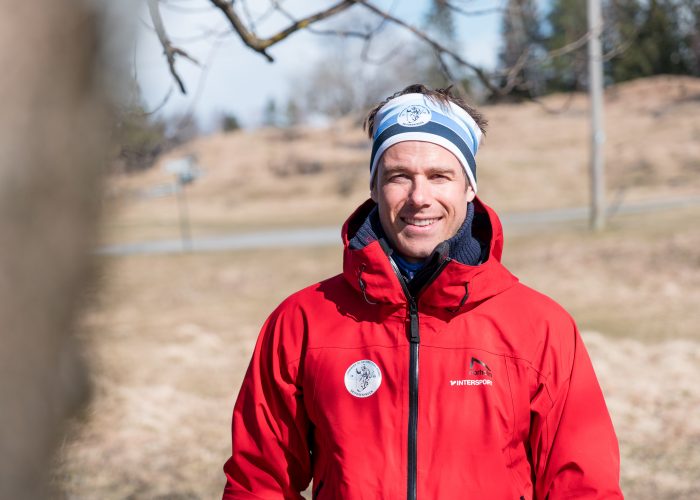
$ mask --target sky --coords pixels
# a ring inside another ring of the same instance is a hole
[[[300,31],[268,50],[275,60],[272,64],[259,54],[246,47],[232,30],[225,17],[206,0],[163,0],[161,4],[161,15],[173,44],[184,49],[201,63],[199,67],[180,57],[175,64],[187,88],[187,95],[181,95],[171,76],[144,1],[139,12],[138,31],[133,44],[134,72],[146,110],[158,109],[156,116],[167,118],[192,112],[203,131],[215,129],[222,114],[234,114],[244,126],[255,127],[262,123],[264,107],[271,98],[280,103],[286,102],[295,85],[322,56],[326,47],[333,42],[327,37]],[[460,52],[470,61],[491,68],[496,62],[500,41],[500,17],[497,13],[475,16],[459,16],[457,28]],[[428,0],[375,0],[375,4],[420,27],[428,5]],[[298,18],[315,12],[337,1],[287,0],[281,4]],[[267,18],[257,26],[259,36],[270,35],[289,23],[283,16]],[[453,2],[472,12],[504,5],[500,0],[457,0]],[[343,22],[353,24],[364,11],[359,5],[343,13],[344,17],[314,25],[319,29]],[[262,0],[248,0],[252,18],[258,18],[269,4]],[[410,36],[405,33],[396,36]]]

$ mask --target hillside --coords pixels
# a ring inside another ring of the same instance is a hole
[[[143,195],[147,191],[172,182],[173,176],[161,168],[168,160],[194,154],[204,175],[186,188],[194,234],[208,234],[266,226],[338,224],[368,195],[367,176],[370,144],[357,121],[347,119],[327,129],[268,129],[204,136],[183,145],[161,158],[153,169],[137,174],[112,176],[108,184],[109,199],[105,240],[112,242],[177,236],[177,211],[173,195],[154,199]],[[516,211],[585,205],[588,198],[588,147],[589,137],[588,100],[585,94],[550,95],[539,102],[482,107],[491,124],[477,158],[481,198],[500,211]],[[605,99],[607,187],[609,200],[639,200],[700,192],[700,79],[662,76],[625,83],[607,89]]]
[[[292,292],[338,272],[342,268],[340,241],[332,246],[101,257],[95,267],[96,286],[86,293],[87,305],[79,326],[90,366],[94,396],[89,408],[74,423],[56,458],[54,481],[64,498],[137,499],[220,497],[223,482],[222,465],[230,452],[230,412],[261,324],[273,308]],[[622,484],[627,499],[700,499],[700,424],[692,416],[700,404],[700,316],[700,230],[691,221],[700,219],[700,205],[616,217],[602,234],[587,231],[584,224],[563,224],[550,231],[507,231],[504,263],[521,281],[554,298],[575,317],[596,370],[620,441]],[[202,137],[170,154],[169,158],[196,153],[205,174],[186,190],[194,234],[290,225],[339,224],[367,194],[368,144],[358,127],[348,121],[327,130],[266,130]],[[537,103],[485,107],[492,126],[478,158],[482,198],[501,211],[580,205],[586,202],[587,126],[586,97],[558,95]],[[607,155],[611,198],[621,188],[626,199],[647,199],[700,193],[700,79],[657,78],[620,85],[607,91]],[[116,241],[178,237],[178,210],[174,195],[155,197],[153,189],[173,181],[162,159],[157,167],[141,174],[110,178],[104,239]]]

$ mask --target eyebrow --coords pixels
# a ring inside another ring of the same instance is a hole
[[[409,172],[413,170],[409,168],[402,165],[384,165],[383,172],[383,176],[390,174]],[[430,166],[425,168],[427,172],[425,173],[436,174],[443,174],[448,173],[453,174],[455,173],[455,169],[451,167],[437,166]]]

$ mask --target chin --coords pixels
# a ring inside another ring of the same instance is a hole
[[[404,246],[401,248],[397,248],[397,250],[404,258],[411,259],[421,260],[425,259],[430,256],[435,247],[434,246],[429,249],[425,247],[418,248],[412,247],[408,247]]]

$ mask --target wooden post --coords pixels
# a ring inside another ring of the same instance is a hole
[[[590,35],[588,46],[589,89],[591,113],[591,161],[590,165],[591,177],[591,202],[590,223],[593,230],[599,231],[604,229],[606,220],[605,179],[603,147],[605,140],[603,109],[603,65],[601,43],[602,21],[600,0],[588,0],[588,28]]]

